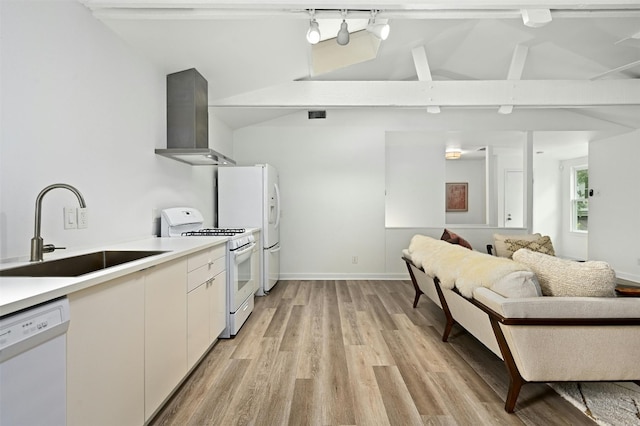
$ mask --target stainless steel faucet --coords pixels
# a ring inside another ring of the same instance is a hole
[[[37,195],[35,206],[35,223],[34,236],[31,240],[31,261],[43,261],[43,252],[51,252],[60,247],[56,247],[52,244],[44,245],[41,235],[41,206],[44,195],[53,189],[60,188],[67,189],[75,194],[78,199],[79,204],[81,208],[85,208],[86,206],[83,196],[75,187],[67,184],[58,183],[47,186]]]

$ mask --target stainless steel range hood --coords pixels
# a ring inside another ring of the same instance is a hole
[[[167,75],[167,149],[156,149],[154,153],[193,165],[235,165],[235,161],[214,150],[209,148],[208,139],[208,87],[206,79],[195,69],[187,70]]]

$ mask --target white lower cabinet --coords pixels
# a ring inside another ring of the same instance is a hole
[[[185,293],[187,264],[186,260],[179,259],[147,270],[145,282],[145,333],[144,337],[145,353],[144,363],[145,419],[149,419],[161,405],[187,373],[187,298]]]
[[[218,337],[226,325],[226,299],[225,244],[171,261],[101,284],[68,295],[71,319],[67,336],[67,422],[68,426],[143,425],[152,417],[184,378],[191,368]]]
[[[70,312],[71,319],[67,336],[67,422],[68,426],[103,425],[141,425],[145,422],[144,403],[144,319],[145,279],[142,271],[75,293],[69,294]]]
[[[192,368],[225,328],[226,324],[226,283],[225,256],[224,245],[194,254],[188,259],[187,300],[187,348],[188,368]]]

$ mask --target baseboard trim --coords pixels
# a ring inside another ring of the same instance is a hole
[[[406,273],[375,274],[357,273],[352,274],[348,273],[306,273],[302,274],[294,273],[281,273],[279,279],[282,280],[410,280],[410,276]]]

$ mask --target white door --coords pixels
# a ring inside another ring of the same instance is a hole
[[[504,199],[504,227],[511,228],[520,228],[524,226],[523,214],[524,208],[524,198],[523,175],[522,170],[505,170]]]

